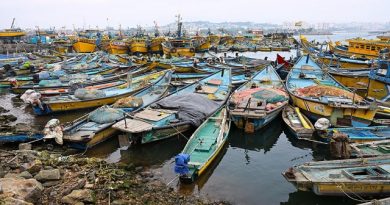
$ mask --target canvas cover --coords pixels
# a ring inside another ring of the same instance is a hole
[[[161,100],[151,105],[152,108],[161,109],[168,109],[177,111],[178,118],[181,122],[185,121],[189,121],[193,126],[199,126],[206,118],[208,116],[217,110],[221,105],[224,101],[214,101],[209,99],[205,96],[200,94],[194,93],[187,93],[189,94],[176,95],[172,95]]]

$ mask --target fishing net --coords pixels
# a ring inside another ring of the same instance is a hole
[[[122,119],[124,116],[124,111],[120,109],[111,108],[111,107],[104,106],[95,110],[88,115],[88,119],[91,121],[102,124],[115,122],[116,121]]]
[[[80,88],[81,89],[77,89],[74,94],[75,97],[80,99],[83,100],[94,99],[98,98],[102,98],[106,96],[105,92],[101,90],[90,89]]]
[[[287,93],[279,89],[271,88],[251,88],[253,89],[248,89],[240,91],[237,92],[233,94],[232,99],[236,104],[238,104],[244,101],[246,101],[250,98],[254,98],[262,100],[264,100],[268,103],[273,103],[282,102],[288,100],[288,98]]]
[[[114,108],[137,108],[143,105],[143,99],[138,97],[130,96],[129,97],[123,98],[120,99],[116,101],[113,105]]]
[[[351,99],[355,99],[355,102],[360,102],[364,99],[360,96],[355,94],[355,95],[351,92],[350,91],[339,88],[333,86],[323,85],[312,85],[314,86],[310,86],[296,89],[295,93],[299,96],[304,97],[313,97],[330,96],[341,97]]]

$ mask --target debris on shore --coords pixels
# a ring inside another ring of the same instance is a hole
[[[0,150],[0,198],[0,204],[227,204],[227,202],[215,202],[195,196],[183,196],[176,192],[154,177],[153,173],[145,169],[129,165],[119,163],[113,164],[108,163],[101,159],[84,157],[75,155],[65,156],[53,151],[19,150]]]

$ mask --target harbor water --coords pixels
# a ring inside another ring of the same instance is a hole
[[[211,199],[228,201],[234,204],[295,204],[304,205],[319,204],[323,205],[344,204],[356,204],[357,202],[345,197],[318,196],[311,192],[300,192],[283,178],[281,172],[295,165],[314,160],[323,160],[328,158],[328,151],[326,147],[296,140],[287,132],[280,117],[265,127],[253,134],[247,134],[233,126],[229,135],[228,143],[207,172],[192,185],[181,185],[173,171],[174,157],[185,147],[186,140],[183,135],[159,142],[135,147],[120,147],[116,136],[86,152],[87,156],[102,158],[112,163],[121,162],[149,168],[155,175],[177,191],[186,195],[197,195]],[[4,108],[9,109],[18,119],[15,123],[21,122],[32,124],[41,129],[49,119],[58,118],[62,123],[73,120],[89,111],[72,112],[40,117],[33,116],[31,108],[23,104],[17,96],[6,91],[2,90],[0,94],[0,102]],[[287,59],[296,55],[296,50],[290,52],[255,52],[239,53],[243,55],[255,58],[275,60],[278,53]],[[357,36],[369,37],[360,33],[354,34],[343,34],[332,35],[329,38],[335,41]],[[308,36],[309,40],[315,39],[320,42],[328,39],[328,36]],[[192,133],[186,133],[187,139]],[[234,52],[227,54],[233,56]]]

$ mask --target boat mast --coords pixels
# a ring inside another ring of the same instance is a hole
[[[182,21],[180,14],[178,14],[177,17],[177,27],[178,25],[177,32],[177,37],[180,38],[182,37],[182,24],[181,19]]]
[[[14,28],[15,18],[13,18],[11,26],[11,30],[12,29]]]
[[[157,22],[155,21],[154,20],[155,30],[155,37],[161,36],[160,35]]]

